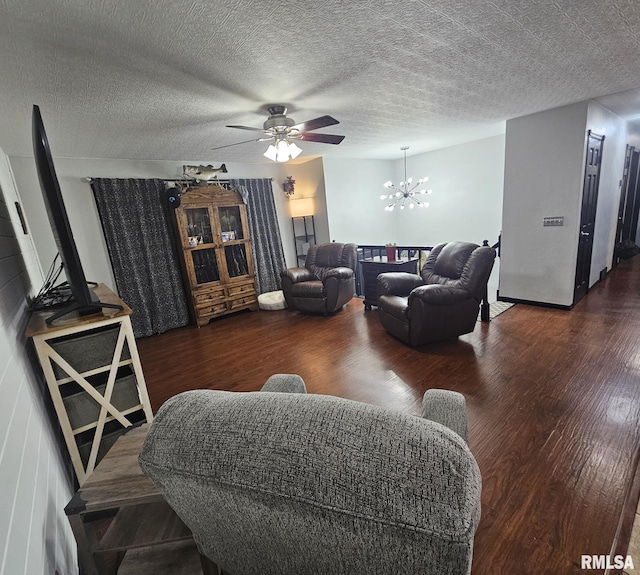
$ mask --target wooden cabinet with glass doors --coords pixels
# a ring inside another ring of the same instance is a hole
[[[208,323],[212,318],[245,309],[257,310],[258,306],[253,263],[247,219],[246,208],[237,192],[213,185],[205,185],[191,188],[182,193],[180,205],[175,211],[179,241],[179,248],[182,255],[183,271],[190,296],[190,303],[193,320],[199,327]]]

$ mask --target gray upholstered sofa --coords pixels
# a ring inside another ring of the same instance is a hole
[[[201,552],[231,575],[265,574],[424,575],[469,574],[471,566],[473,540],[480,513],[481,480],[479,470],[466,442],[467,429],[465,401],[461,394],[433,389],[425,394],[421,418],[370,405],[329,396],[306,394],[303,381],[295,375],[275,375],[256,393],[239,393],[203,390],[182,393],[164,403],[152,424],[139,458],[141,466],[192,532]]]

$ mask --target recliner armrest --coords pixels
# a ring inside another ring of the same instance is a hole
[[[423,280],[420,275],[404,272],[386,272],[377,276],[377,290],[378,296],[383,295],[389,295],[408,296],[415,287],[423,285]]]
[[[336,267],[338,268],[333,268],[329,270],[325,276],[325,280],[330,277],[334,277],[338,279],[349,279],[353,277],[354,273],[352,269],[345,267]]]
[[[438,389],[431,389],[426,391],[423,397],[422,410],[421,416],[426,419],[442,424],[457,433],[468,444],[468,423],[466,405],[466,401],[463,395],[454,391]]]
[[[466,300],[471,297],[470,293],[466,289],[458,287],[454,287],[438,284],[429,284],[419,286],[412,290],[409,296],[409,306],[414,299],[419,299],[424,303],[432,305],[446,305]]]
[[[298,268],[290,268],[285,270],[281,272],[281,277],[283,278],[288,277],[292,283],[298,283],[306,281],[311,281],[317,279],[311,271],[306,268],[296,267]]]
[[[260,392],[272,392],[295,393],[307,393],[305,384],[302,378],[296,374],[275,374],[270,376],[261,389]]]

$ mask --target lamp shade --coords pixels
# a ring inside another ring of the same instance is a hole
[[[291,217],[298,217],[308,215],[314,215],[315,208],[314,198],[302,198],[289,201]]]

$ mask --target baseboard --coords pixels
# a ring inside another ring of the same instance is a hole
[[[534,306],[545,307],[555,309],[559,309],[569,311],[572,309],[573,305],[570,306],[537,301],[521,299],[517,298],[513,298],[505,296],[501,296],[498,291],[497,301],[509,302],[509,303],[530,305]]]

